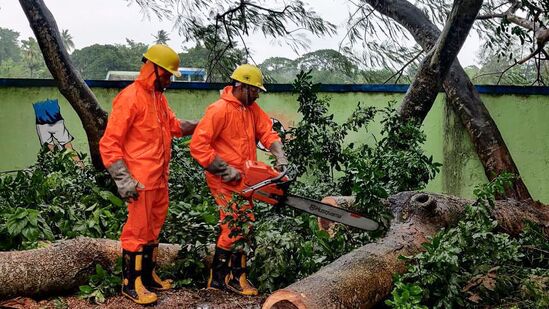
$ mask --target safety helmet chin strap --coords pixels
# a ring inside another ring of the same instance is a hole
[[[163,87],[162,86],[160,83],[158,69],[158,65],[154,63],[153,62],[154,67],[155,79],[155,89],[160,92],[163,92],[167,89]]]

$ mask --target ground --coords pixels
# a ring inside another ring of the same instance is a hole
[[[230,309],[234,308],[253,309],[260,308],[266,297],[267,296],[249,297],[236,295],[228,292],[217,291],[202,289],[198,290],[186,289],[178,289],[159,293],[159,299],[156,305],[146,307],[157,308],[185,308],[208,309]],[[35,300],[28,298],[19,297],[8,301],[0,302],[0,308],[58,309],[71,308],[69,309],[100,308],[142,309],[143,307],[120,295],[108,298],[103,304],[93,304],[76,296],[59,297],[42,300]]]

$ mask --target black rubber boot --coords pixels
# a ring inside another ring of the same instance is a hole
[[[150,244],[143,247],[143,264],[142,279],[143,283],[147,289],[155,291],[163,291],[168,290],[172,288],[172,280],[161,280],[155,271],[157,261],[158,253],[158,243],[154,244]]]
[[[142,273],[142,265],[143,253],[142,251],[134,252],[123,250],[123,259],[122,263],[123,273],[122,294],[128,298],[139,304],[143,304],[143,305],[155,303],[157,300],[157,296],[155,293],[151,292],[143,285],[141,277]]]
[[[210,274],[207,285],[207,288],[217,289],[224,290],[228,289],[227,284],[229,280],[229,272],[230,274],[229,264],[232,252],[216,247],[211,269],[210,270]]]
[[[246,262],[247,258],[245,254],[241,251],[232,254],[231,259],[230,265],[231,271],[230,279],[228,283],[228,288],[232,291],[236,293],[241,295],[254,296],[258,295],[258,291],[250,282],[247,278],[247,271]]]

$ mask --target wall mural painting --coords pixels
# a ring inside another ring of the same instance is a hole
[[[33,103],[34,113],[35,111],[36,129],[40,144],[44,147],[47,146],[51,152],[55,148],[61,150],[65,149],[74,150],[73,147],[72,142],[74,138],[69,132],[65,125],[64,120],[61,114],[60,107],[57,99],[46,99],[46,100]],[[74,151],[73,159],[80,165],[82,164],[79,155]]]

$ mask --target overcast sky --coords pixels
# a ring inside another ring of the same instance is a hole
[[[140,8],[136,4],[128,6],[126,1],[122,0],[44,0],[56,20],[59,29],[68,29],[77,49],[91,45],[95,43],[102,44],[125,43],[126,38],[150,44],[154,41],[153,35],[160,30],[168,31],[171,40],[167,43],[179,52],[183,50],[182,40],[172,28],[172,23],[144,19],[140,13]],[[313,8],[321,16],[338,26],[339,34],[335,37],[317,38],[309,35],[310,43],[310,48],[302,53],[327,48],[338,49],[339,42],[345,31],[345,22],[349,12],[347,0],[309,0]],[[33,35],[26,18],[17,0],[0,0],[0,27],[12,29],[20,33],[20,39],[25,39]],[[267,58],[276,56],[294,59],[299,56],[287,46],[278,46],[265,39],[262,35],[255,35],[250,38],[248,46],[252,49],[255,61],[260,63]],[[477,63],[476,56],[479,44],[476,35],[473,30],[458,57],[464,67]]]

